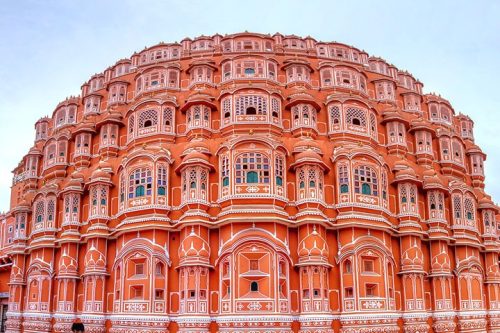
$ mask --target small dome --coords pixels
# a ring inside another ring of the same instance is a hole
[[[396,173],[396,177],[401,176],[407,176],[416,177],[416,175],[415,171],[411,168],[406,168],[401,170]]]
[[[207,162],[209,161],[208,157],[204,154],[200,152],[196,151],[192,151],[185,156],[183,160],[183,163],[186,163],[196,161],[202,161]]]
[[[306,150],[312,150],[318,153],[319,154],[323,154],[322,150],[321,149],[320,143],[315,140],[313,140],[310,138],[305,138],[295,143],[293,146],[292,152],[295,153],[299,153]]]
[[[29,150],[28,155],[40,155],[43,153],[40,150],[35,147],[33,147]]]
[[[484,155],[484,154],[480,148],[480,147],[475,144],[471,144],[466,150],[466,153],[469,154],[475,153],[479,154]]]
[[[184,157],[181,164],[176,168],[176,172],[181,172],[184,167],[191,164],[201,164],[208,168],[209,170],[213,170],[214,169],[213,165],[209,162],[209,159],[207,155],[195,150],[194,150],[185,155]]]
[[[208,264],[209,262],[209,252],[210,248],[207,241],[200,236],[195,232],[194,227],[192,227],[190,232],[183,240],[179,249],[179,255],[181,264],[188,262],[196,262]]]
[[[100,160],[98,166],[99,168],[106,169],[111,169],[112,167],[112,166],[109,162],[102,160]]]
[[[434,169],[430,169],[423,172],[423,185],[424,189],[431,189],[435,188],[444,189],[447,187],[447,181],[439,177]]]
[[[404,252],[401,259],[403,267],[404,266],[422,266],[424,262],[424,256],[422,251],[419,247],[415,245],[408,249],[404,251]]]
[[[210,150],[208,145],[202,140],[193,140],[186,145],[183,152],[181,156],[186,155],[193,151],[196,151],[201,152],[206,154],[210,154]]]
[[[93,123],[85,121],[83,121],[83,122],[77,125],[74,132],[76,133],[82,131],[93,132],[95,131],[95,127]]]
[[[82,181],[83,183],[84,178],[83,174],[77,171],[76,171],[71,174],[69,182],[66,184],[66,188],[71,187],[81,187]]]
[[[451,265],[450,260],[448,254],[444,251],[443,251],[432,258],[431,266],[433,271],[444,271],[449,272],[450,268],[451,270]]]
[[[480,199],[478,201],[478,208],[481,209],[490,209],[494,210],[498,212],[500,210],[498,206],[492,201],[490,196],[486,195],[485,195]]]
[[[315,225],[312,232],[308,235],[299,243],[298,252],[299,257],[302,257],[302,259],[309,259],[313,257],[327,258],[328,254],[328,247],[324,238],[316,231]]]
[[[91,175],[91,179],[94,180],[98,179],[105,180],[110,180],[111,178],[110,174],[99,167],[93,171]]]
[[[308,149],[296,155],[295,160],[296,164],[298,162],[308,161],[315,162],[323,163],[322,162],[321,156],[317,153],[310,149]]]

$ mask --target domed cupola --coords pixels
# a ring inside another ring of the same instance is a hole
[[[482,226],[482,236],[484,240],[484,244],[486,248],[496,252],[497,250],[498,228],[495,217],[500,210],[498,206],[492,201],[490,196],[486,194],[482,191],[476,191],[477,197],[479,198],[478,203],[478,209],[481,216]]]
[[[96,273],[106,273],[106,255],[100,251],[99,246],[100,241],[97,239],[92,239],[92,241],[87,244],[88,248],[85,255],[85,274]]]
[[[413,271],[411,272],[419,271],[423,271],[424,260],[424,256],[422,251],[419,246],[419,243],[415,242],[412,246],[406,249],[402,254],[401,262],[403,271]]]
[[[448,183],[446,179],[445,178],[441,178],[434,169],[428,169],[423,172],[423,186],[424,190],[438,190],[447,191]]]
[[[317,207],[317,202],[324,203],[324,173],[329,171],[330,169],[322,159],[321,155],[322,151],[317,143],[312,140],[301,140],[301,142],[295,144],[293,149],[294,161],[289,167],[296,172],[297,201],[298,207],[300,209],[308,207],[312,204],[312,206]]]
[[[209,203],[209,173],[215,170],[214,166],[210,163],[209,158],[211,154],[206,144],[201,141],[197,141],[189,143],[182,155],[183,155],[182,161],[176,169],[176,172],[181,175],[182,201],[181,205],[183,210],[190,209],[200,209],[207,210]]]
[[[484,161],[486,160],[486,156],[478,146],[474,144],[469,141],[465,141],[466,146],[468,146],[466,150],[466,154],[469,158],[470,164],[470,172],[472,179],[474,187],[480,188],[484,188],[484,181],[485,177],[484,172]]]
[[[447,222],[445,216],[445,196],[448,192],[448,182],[445,178],[441,178],[434,169],[429,168],[423,172],[423,189],[427,191],[426,196],[428,211],[429,211],[428,222],[430,226],[429,233],[447,234],[443,227]]]
[[[317,115],[321,108],[321,107],[310,94],[300,91],[302,92],[295,92],[287,97],[288,101],[284,108],[291,110],[291,128],[292,134],[296,137],[307,135],[307,136],[316,137],[318,133],[317,124]]]
[[[395,178],[393,182],[397,183],[404,182],[421,183],[421,181],[418,177],[413,166],[407,161],[405,160],[398,160],[394,165],[393,170],[395,173]]]
[[[420,186],[422,182],[418,177],[412,165],[407,160],[399,160],[394,165],[393,170],[395,173],[395,177],[393,183],[397,184],[398,196],[398,217],[400,221],[400,229],[403,230],[406,228],[421,230],[421,226],[417,223],[420,221],[418,193],[418,186]]]
[[[89,166],[92,155],[92,137],[96,132],[94,124],[89,121],[85,120],[78,125],[73,133],[75,144],[75,148],[73,156],[73,161],[77,169],[85,168]]]
[[[449,256],[447,252],[443,249],[441,252],[431,258],[431,270],[432,274],[437,274],[441,273],[442,274],[444,273],[449,274],[451,269],[451,264]]]
[[[403,113],[399,109],[395,108],[390,108],[383,111],[382,116],[382,124],[386,124],[387,134],[387,146],[389,154],[400,154],[405,155],[408,151],[406,139],[406,132],[409,125],[408,115]]]
[[[40,159],[43,155],[42,151],[36,147],[32,147],[27,154],[24,159],[24,179],[27,180],[24,185],[24,191],[32,191],[36,190],[37,186],[37,182],[39,174]]]
[[[70,175],[70,178],[64,187],[61,192],[63,193],[72,191],[75,192],[80,192],[84,191],[82,186],[84,181],[84,176],[81,172],[75,171]]]
[[[210,247],[206,239],[200,235],[203,232],[207,232],[206,228],[200,227],[196,227],[196,229],[200,229],[197,234],[194,226],[190,227],[187,227],[181,232],[184,233],[184,238],[181,243],[179,250],[179,256],[180,266],[195,266],[193,265],[209,266]]]
[[[117,156],[119,148],[119,127],[124,125],[122,116],[120,112],[112,110],[109,110],[104,116],[96,125],[96,126],[100,133],[99,152],[102,156],[108,156],[113,157]]]
[[[304,137],[303,137],[294,144],[292,149],[292,153],[295,154],[308,150],[311,150],[315,152],[320,155],[323,155],[323,150],[322,152],[321,144],[317,141],[308,136]]]
[[[89,180],[86,184],[90,192],[89,215],[89,220],[95,220],[100,223],[102,219],[109,219],[109,213],[108,209],[109,205],[109,195],[110,189],[113,185],[111,178],[113,171],[111,165],[105,161],[101,161],[96,169],[92,173]]]
[[[89,182],[87,182],[88,185],[98,183],[105,183],[110,185],[114,184],[111,181],[111,177],[112,171],[109,166],[108,162],[101,161],[98,166],[92,173],[90,177]]]
[[[321,157],[318,153],[311,149],[309,149],[296,154],[295,154],[294,158],[294,162],[291,166],[292,168],[296,168],[300,166],[301,165],[308,164],[321,165],[325,170],[329,170],[329,168],[323,161]]]
[[[59,260],[59,267],[58,278],[64,278],[73,277],[71,278],[77,277],[78,273],[78,264],[76,258],[72,257],[68,251],[68,247],[63,247],[61,256]]]
[[[302,227],[301,228],[301,235],[304,234],[304,236],[299,243],[298,247],[299,265],[324,265],[322,264],[328,265],[328,246],[324,237],[318,231],[316,225],[307,225]]]
[[[197,92],[190,95],[181,109],[186,115],[186,133],[189,139],[200,137],[205,138],[209,138],[212,132],[211,124],[212,118],[211,112],[217,109],[213,103],[214,97],[204,93]]]
[[[430,122],[420,117],[421,118],[413,119],[410,123],[409,132],[414,133],[415,139],[415,152],[417,159],[417,163],[421,165],[431,165],[434,159],[434,155],[432,141],[436,134],[432,127]]]

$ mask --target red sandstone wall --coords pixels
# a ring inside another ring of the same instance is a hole
[[[422,84],[408,73],[352,47],[289,36],[244,34],[217,36],[154,46],[118,62],[82,85],[82,95],[60,102],[51,117],[38,120],[34,146],[15,169],[10,211],[1,221],[1,258],[6,265],[0,276],[0,293],[10,282],[8,329],[12,332],[64,332],[74,320],[82,320],[92,332],[129,332],[131,326],[146,332],[179,331],[244,332],[270,330],[274,332],[415,332],[483,332],[487,324],[494,332],[499,301],[498,238],[495,217],[498,208],[484,192],[483,153],[473,142],[472,121],[465,115],[456,115],[451,104],[440,96],[422,93]],[[263,154],[269,175],[255,167],[257,175],[250,175],[251,162],[237,169],[238,157],[245,153]],[[152,175],[143,177],[145,183],[128,183],[137,168],[148,168]],[[224,159],[227,155],[230,175],[225,183]],[[161,185],[161,167],[166,168],[166,185]],[[238,183],[238,169],[245,175],[243,183]],[[347,173],[345,184],[341,174],[344,166]]]

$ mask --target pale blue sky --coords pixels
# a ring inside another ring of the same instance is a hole
[[[202,35],[234,33],[246,30],[255,32],[310,35],[317,40],[342,42],[366,50],[369,54],[382,57],[399,68],[407,70],[424,83],[424,92],[437,92],[449,100],[457,111],[470,115],[475,122],[476,143],[489,155],[486,164],[487,190],[497,202],[500,198],[500,97],[498,81],[500,77],[500,1],[327,1],[131,1],[4,1],[0,2],[0,142],[2,150],[0,161],[0,212],[8,209],[12,176],[10,172],[33,144],[35,121],[42,116],[52,114],[55,106],[67,96],[80,94],[80,85],[95,73],[100,72],[117,60],[161,41],[169,42]]]

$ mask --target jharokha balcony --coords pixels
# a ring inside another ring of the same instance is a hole
[[[500,332],[499,208],[485,191],[485,154],[474,142],[474,122],[466,115],[456,113],[451,103],[437,94],[423,94],[423,84],[410,73],[354,47],[336,42],[320,42],[311,37],[246,33],[204,36],[173,43],[160,43],[121,59],[81,85],[81,94],[62,100],[49,115],[36,121],[33,145],[13,170],[10,211],[0,215],[0,302],[9,306],[4,319],[7,332],[69,332],[73,320],[83,321],[88,332],[101,333],[219,332],[410,333]]]

